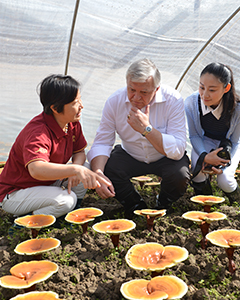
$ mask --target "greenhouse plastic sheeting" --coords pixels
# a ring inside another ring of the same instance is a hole
[[[55,73],[68,74],[79,80],[82,84],[81,91],[84,107],[81,121],[84,133],[88,142],[88,150],[92,143],[100,121],[102,108],[108,96],[117,89],[125,85],[125,78],[126,70],[132,62],[138,59],[147,57],[154,61],[160,70],[162,77],[162,83],[168,84],[178,89],[181,94],[185,98],[198,88],[199,73],[206,64],[215,61],[230,65],[234,71],[236,87],[238,92],[240,87],[240,54],[239,39],[240,25],[239,0],[188,0],[184,1],[122,0],[115,1],[105,0],[85,0],[81,1],[45,0],[0,0],[0,110],[1,114],[0,125],[0,160],[6,160],[10,148],[19,132],[31,118],[42,111],[37,91],[37,87],[41,80],[50,74]],[[72,22],[76,15],[76,23]],[[202,50],[201,54],[197,55]]]

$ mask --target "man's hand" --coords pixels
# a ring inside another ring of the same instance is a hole
[[[107,181],[109,185],[106,185],[102,183],[101,186],[96,188],[96,191],[99,196],[103,199],[106,199],[110,197],[114,197],[115,195],[114,187],[113,187],[112,183],[109,179],[109,178],[104,175],[102,171],[98,170],[97,173],[99,176]]]
[[[132,128],[136,131],[142,134],[145,130],[146,127],[150,124],[149,119],[149,105],[147,105],[144,113],[139,109],[136,107],[131,107],[131,109],[128,115],[127,121]]]

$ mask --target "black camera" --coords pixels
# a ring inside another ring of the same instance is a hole
[[[219,149],[220,147],[224,148],[217,153],[217,154],[219,157],[227,160],[231,160],[231,155],[232,143],[229,139],[225,139],[221,141],[219,145]],[[230,161],[228,164],[229,167],[230,163]]]
[[[218,152],[217,155],[221,158],[228,160],[230,160],[230,162],[227,163],[226,166],[219,165],[214,167],[218,169],[222,169],[226,167],[230,166],[231,162],[231,155],[232,143],[229,139],[223,139],[220,143],[218,148],[222,148],[220,147],[224,148]],[[213,174],[214,172],[212,170],[213,165],[208,165],[203,171],[204,173]],[[210,152],[214,150],[213,148]]]

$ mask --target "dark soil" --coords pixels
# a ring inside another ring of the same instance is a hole
[[[228,260],[225,250],[208,242],[207,247],[204,251],[200,246],[201,231],[198,225],[182,218],[182,214],[191,210],[203,210],[203,207],[190,201],[193,192],[190,187],[186,194],[177,201],[172,209],[168,211],[166,215],[156,220],[154,224],[154,231],[150,232],[147,228],[145,218],[138,216],[133,217],[137,227],[130,232],[120,235],[120,245],[119,249],[114,248],[110,236],[94,232],[92,228],[93,224],[102,220],[109,219],[123,218],[123,208],[115,199],[102,200],[92,191],[87,192],[82,205],[99,208],[104,212],[103,216],[96,218],[94,222],[89,224],[87,234],[83,235],[81,227],[75,224],[71,229],[68,223],[63,223],[63,229],[46,228],[40,231],[39,236],[55,237],[61,241],[60,247],[48,253],[43,254],[43,258],[58,263],[59,270],[46,281],[36,285],[36,290],[43,291],[52,291],[57,293],[60,299],[103,300],[120,300],[124,299],[120,292],[120,288],[122,284],[133,279],[143,278],[150,280],[151,276],[145,271],[137,271],[132,269],[126,264],[125,257],[127,250],[135,244],[150,242],[156,242],[164,245],[174,245],[185,247],[189,253],[188,259],[171,268],[164,271],[164,275],[170,274],[180,277],[188,286],[188,292],[182,299],[188,300],[219,299],[240,299],[240,251],[237,247],[233,255],[236,266],[235,274],[231,275],[228,268]],[[8,274],[11,267],[23,261],[32,260],[33,257],[17,255],[14,251],[15,246],[20,242],[30,238],[30,231],[26,229],[18,230],[14,237],[9,237],[6,232],[14,219],[0,209],[0,231],[1,235],[0,242],[0,277]],[[227,215],[227,219],[210,224],[210,231],[225,228],[240,229],[239,206],[230,206],[227,197],[224,203],[212,207],[211,211],[220,211]],[[8,289],[0,287],[0,300],[7,300],[25,291],[14,289]],[[150,188],[143,188],[140,192],[151,208],[153,206],[155,195]]]

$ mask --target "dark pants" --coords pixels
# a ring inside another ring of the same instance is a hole
[[[150,163],[141,162],[135,159],[122,149],[121,145],[117,145],[112,151],[105,167],[104,173],[112,182],[115,189],[116,199],[126,207],[131,205],[126,205],[133,197],[135,202],[140,201],[140,196],[136,191],[130,180],[133,177],[149,174],[154,174],[162,178],[161,185],[161,191],[159,197],[159,201],[164,200],[164,197],[173,202],[175,201],[184,194],[190,177],[189,168],[189,160],[186,154],[179,160],[174,160],[164,157],[157,161]]]

